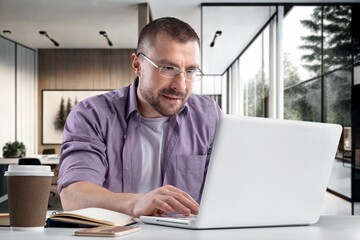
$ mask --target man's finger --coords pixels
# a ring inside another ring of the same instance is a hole
[[[163,200],[165,201],[174,208],[174,210],[185,215],[193,214],[197,214],[198,210],[198,206],[197,202],[192,199],[189,195],[185,194],[185,195],[181,192],[177,191],[173,191],[173,189],[172,189],[162,192]]]
[[[189,194],[185,192],[180,189],[170,185],[166,185],[165,187],[164,185],[164,189],[180,194],[194,204],[194,205],[199,206],[199,205]]]

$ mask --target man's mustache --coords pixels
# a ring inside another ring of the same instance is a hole
[[[174,89],[167,88],[162,90],[161,89],[160,94],[162,94],[172,96],[176,96],[181,98],[185,98],[186,97],[186,93],[184,92],[174,90]]]

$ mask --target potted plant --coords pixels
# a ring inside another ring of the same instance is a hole
[[[9,142],[4,145],[3,150],[3,157],[6,158],[15,158],[24,157],[26,154],[26,149],[25,145],[22,142],[16,141],[12,142]]]

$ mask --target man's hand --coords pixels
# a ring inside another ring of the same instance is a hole
[[[133,200],[132,206],[131,215],[138,217],[142,215],[159,215],[175,211],[185,216],[189,216],[191,214],[197,214],[199,206],[195,200],[191,196],[185,192],[175,187],[170,185],[165,186],[161,187],[154,190],[145,194],[137,194]]]
[[[72,210],[91,207],[98,207],[120,212],[137,217],[144,215],[159,215],[175,211],[186,216],[193,214],[197,214],[199,206],[195,200],[187,193],[173,186],[168,185],[156,189],[145,194],[123,193],[112,192],[102,187],[90,182],[76,182],[63,188],[60,194],[62,205],[64,210]]]

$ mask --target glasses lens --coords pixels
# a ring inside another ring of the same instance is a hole
[[[192,81],[199,81],[202,77],[203,73],[202,75],[201,71],[197,70],[195,71],[191,72],[193,73],[188,73],[187,71],[186,78]]]
[[[159,68],[160,74],[165,77],[169,78],[173,78],[174,77],[178,74],[179,74],[180,70],[178,68],[171,66],[163,66]]]
[[[177,76],[177,75],[181,73],[183,74],[184,72],[183,72],[178,68],[171,66],[163,66],[159,68],[159,73],[164,77],[169,78],[173,78]],[[203,74],[202,74],[200,70],[196,69],[197,70],[189,70],[185,72],[185,75],[186,80],[192,81],[196,81],[200,80]]]

